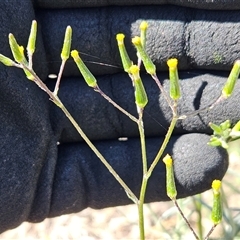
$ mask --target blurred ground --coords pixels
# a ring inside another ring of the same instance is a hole
[[[107,239],[139,239],[137,212],[137,208],[133,205],[128,205],[130,206],[110,208],[99,210],[87,209],[79,213],[45,220],[44,222],[36,224],[24,223],[16,229],[8,231],[0,235],[0,240],[10,239],[14,239],[18,240],[23,239],[29,240],[40,239],[48,240],[63,239],[79,239],[84,240]],[[146,239],[159,239],[163,240],[178,239],[194,239],[192,234],[186,227],[180,218],[171,202],[165,203],[154,203],[146,205],[145,210],[145,217]],[[240,181],[240,162],[232,162],[225,178],[223,187],[228,199],[229,209],[234,209],[230,212],[234,215],[239,214],[240,195],[238,192]],[[202,224],[205,230],[211,229],[210,212],[206,204],[211,204],[212,196],[212,191],[208,191],[202,195],[203,206],[202,217]],[[180,201],[179,203],[184,209],[183,211],[190,221],[194,228],[197,228],[196,220],[199,216],[195,211],[193,198],[189,198]],[[222,226],[218,226],[211,239],[227,239],[220,237],[222,234]],[[232,226],[227,226],[229,231],[233,231]],[[240,239],[236,237],[233,239]]]

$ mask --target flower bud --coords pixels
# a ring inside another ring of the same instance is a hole
[[[168,197],[172,200],[175,200],[177,195],[177,192],[175,184],[173,168],[173,161],[170,155],[168,153],[163,159],[164,164],[165,162],[166,168],[166,189]]]
[[[32,22],[29,38],[28,41],[27,49],[28,55],[32,55],[34,53],[35,49],[36,38],[37,32],[37,23],[34,19]]]
[[[61,58],[64,62],[65,61],[69,58],[71,46],[72,34],[72,28],[69,26],[67,26],[65,33],[64,41],[62,50],[61,54]]]
[[[213,198],[213,205],[212,209],[211,218],[215,226],[221,222],[222,218],[222,206],[220,190],[221,185],[221,181],[219,180],[215,180],[212,182]]]
[[[4,65],[9,66],[14,66],[15,64],[15,62],[9,58],[1,54],[0,55],[0,63],[1,61]]]
[[[120,33],[116,35],[116,37],[118,45],[120,55],[123,67],[125,72],[128,72],[130,67],[131,67],[132,63],[126,50],[124,42],[125,35],[121,33]]]
[[[10,33],[9,36],[9,44],[14,58],[16,62],[21,63],[23,62],[24,58],[23,47],[20,47],[17,42],[13,34]]]
[[[71,50],[71,55],[73,58],[76,64],[84,79],[88,85],[89,87],[93,87],[93,88],[97,86],[97,81],[96,79],[89,70],[83,62],[81,58],[80,58],[77,50],[73,50],[72,52]]]
[[[141,58],[145,68],[148,74],[149,73],[151,75],[155,75],[156,73],[156,66],[155,66],[150,58],[143,47],[141,43],[141,38],[137,36],[132,39],[132,43],[133,43],[137,50],[137,52],[140,57]]]
[[[148,23],[146,21],[142,21],[140,25],[140,33],[141,43],[144,49],[145,49],[146,43],[146,31],[148,27]]]
[[[221,140],[217,137],[213,136],[212,138],[211,136],[210,142],[209,140],[208,145],[215,147],[220,146],[222,145]]]
[[[168,68],[169,66],[169,70],[170,88],[170,96],[173,100],[177,100],[179,99],[181,95],[180,91],[179,80],[177,67],[178,61],[176,58],[172,58],[174,59],[169,59],[167,62]]]
[[[134,80],[135,94],[135,102],[138,107],[143,108],[145,107],[148,102],[148,100],[146,92],[139,74],[139,67],[136,65],[132,65],[129,70],[129,72],[131,75],[133,82]]]

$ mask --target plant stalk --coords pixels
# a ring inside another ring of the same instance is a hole
[[[177,115],[174,114],[173,118],[172,119],[171,123],[168,129],[167,134],[166,134],[163,142],[160,149],[159,150],[156,156],[149,169],[148,168],[147,177],[148,179],[151,175],[155,167],[159,161],[170,139],[176,124],[178,119]]]
[[[64,105],[58,97],[58,96],[51,92],[48,88],[36,74],[33,70],[24,65],[21,67],[27,70],[33,75],[34,79],[33,81],[43,90],[49,95],[51,101],[53,101],[64,113],[73,125],[80,135],[91,149],[101,161],[109,171],[124,189],[129,197],[134,203],[138,203],[138,199],[136,196],[121,178],[107,161],[94,145],[86,135],[65,107]]]
[[[139,223],[140,239],[143,240],[145,239],[144,216],[144,205],[145,195],[148,179],[146,178],[147,168],[147,164],[146,147],[145,138],[143,121],[142,119],[143,113],[143,109],[140,109],[139,112],[139,117],[138,126],[140,135],[142,158],[143,175],[141,187],[139,200],[138,203],[138,213]]]

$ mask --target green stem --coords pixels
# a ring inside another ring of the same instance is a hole
[[[142,158],[143,174],[144,176],[147,172],[147,161],[146,148],[145,137],[144,130],[144,126],[142,118],[143,114],[143,109],[140,109],[138,124],[139,134],[140,134],[141,148]]]
[[[193,200],[195,207],[195,209],[197,213],[198,217],[197,223],[198,229],[199,239],[202,240],[203,238],[203,233],[202,218],[202,209],[201,198],[201,194],[199,194],[196,196],[196,200],[194,196]]]
[[[63,72],[66,61],[67,60],[62,60],[62,61],[58,75],[57,80],[55,86],[54,93],[53,91],[54,95],[57,95],[59,90],[60,81],[62,77]]]
[[[58,96],[51,92],[48,88],[36,74],[32,69],[28,68],[28,66],[22,65],[22,69],[23,68],[27,70],[32,74],[34,78],[34,82],[43,90],[48,94],[50,98],[64,113],[73,125],[80,135],[91,149],[101,161],[109,171],[124,189],[126,192],[128,196],[134,203],[138,203],[138,199],[136,196],[121,178],[107,161],[94,145],[86,135],[65,107],[64,105],[58,97]]]
[[[168,143],[178,119],[177,116],[174,115],[167,133],[165,137],[164,141],[158,153],[150,167],[147,171],[147,166],[146,149],[144,131],[143,125],[142,121],[139,121],[138,126],[140,135],[142,152],[143,168],[143,175],[140,193],[140,197],[138,203],[138,213],[139,221],[140,239],[143,240],[145,239],[144,222],[144,203],[146,191],[147,186],[149,177],[150,177],[153,170],[158,162],[164,151]]]
[[[189,228],[192,232],[196,240],[201,240],[199,238],[192,227],[191,226],[189,222],[182,211],[177,202],[177,200],[172,200],[174,204],[178,210],[184,220],[188,226]]]
[[[79,126],[77,123],[59,99],[58,99],[59,101],[57,105],[60,103],[61,107],[60,107],[67,117],[71,122],[80,135],[84,140],[87,144],[101,161],[109,171],[115,178],[123,188],[124,188],[131,200],[136,203],[138,200],[136,196],[135,195],[126,184],[120,177],[112,167],[98,150],[95,146],[90,140]]]
[[[93,89],[97,92],[104,98],[109,102],[120,111],[127,116],[133,121],[137,123],[138,123],[138,119],[128,112],[121,107],[114,101],[103,92],[98,85]]]
[[[173,106],[172,102],[169,96],[164,89],[161,83],[156,74],[151,75],[152,79],[153,78],[157,85],[163,95],[163,96],[167,102],[173,113],[175,110]]]
[[[152,172],[159,161],[170,139],[173,132],[175,126],[177,122],[178,118],[175,114],[172,119],[171,123],[168,129],[167,134],[166,134],[163,142],[160,149],[157,154],[149,169],[147,173],[147,176],[145,177],[149,178],[151,176]]]
[[[139,225],[140,235],[140,239],[143,240],[145,239],[144,222],[144,205],[145,195],[148,181],[148,177],[147,179],[146,174],[144,174],[143,177],[141,187],[140,193],[140,197],[138,203],[138,209]]]
[[[146,147],[145,138],[143,121],[142,119],[143,113],[143,109],[140,109],[139,112],[139,118],[138,125],[140,136],[141,145],[142,157],[143,175],[141,187],[139,200],[138,203],[138,213],[139,223],[140,239],[143,240],[145,239],[144,222],[144,205],[145,195],[148,179],[146,178],[147,168],[147,164]]]

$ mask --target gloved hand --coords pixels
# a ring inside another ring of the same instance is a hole
[[[208,105],[218,97],[233,63],[239,56],[239,44],[240,18],[239,11],[223,11],[223,9],[240,9],[240,5],[230,1],[206,2],[199,5],[198,1],[180,1],[185,7],[169,5],[147,6],[151,1],[120,1],[121,5],[140,5],[136,6],[109,6],[103,2],[77,1],[65,4],[65,1],[22,1],[20,5],[18,0],[9,1],[3,0],[0,3],[1,28],[0,53],[11,57],[7,37],[9,32],[13,33],[20,44],[26,45],[32,19],[36,19],[40,25],[37,42],[37,50],[34,56],[34,69],[51,89],[56,82],[47,78],[48,74],[58,72],[62,42],[66,26],[71,25],[73,29],[73,48],[90,55],[100,57],[96,61],[116,66],[115,68],[103,65],[89,64],[89,68],[97,77],[99,86],[120,105],[136,116],[136,112],[131,81],[121,68],[119,55],[115,38],[116,33],[122,32],[126,34],[126,42],[131,58],[136,61],[135,51],[130,42],[130,37],[139,34],[138,26],[142,19],[148,20],[149,26],[147,41],[147,50],[157,66],[159,76],[167,90],[166,60],[174,56],[179,59],[182,96],[179,105],[179,112],[187,113]],[[82,140],[63,113],[49,100],[47,95],[32,82],[26,79],[21,70],[0,65],[0,118],[1,122],[0,173],[0,232],[17,226],[24,221],[38,222],[48,217],[80,211],[87,207],[100,208],[131,203],[124,191],[95,155]],[[141,182],[142,173],[140,147],[137,126],[86,85],[73,62],[68,61],[60,87],[59,97],[69,110],[88,136],[113,167],[134,192],[138,195]],[[228,166],[228,160],[225,151],[207,146],[211,131],[208,126],[209,121],[219,123],[229,119],[236,123],[240,116],[238,104],[239,84],[237,84],[235,92],[230,99],[216,106],[213,110],[179,121],[166,151],[173,156],[178,197],[186,197],[209,189],[213,180],[223,178]],[[157,152],[165,135],[171,119],[171,112],[152,79],[143,72],[142,77],[149,99],[144,115],[148,159],[150,164]],[[146,201],[166,201],[164,164],[160,161],[149,180]],[[188,6],[221,9],[222,11],[210,11],[188,8]],[[119,142],[118,137],[128,137],[129,141]],[[97,8],[80,8],[88,4]],[[150,3],[161,4],[160,0]]]

